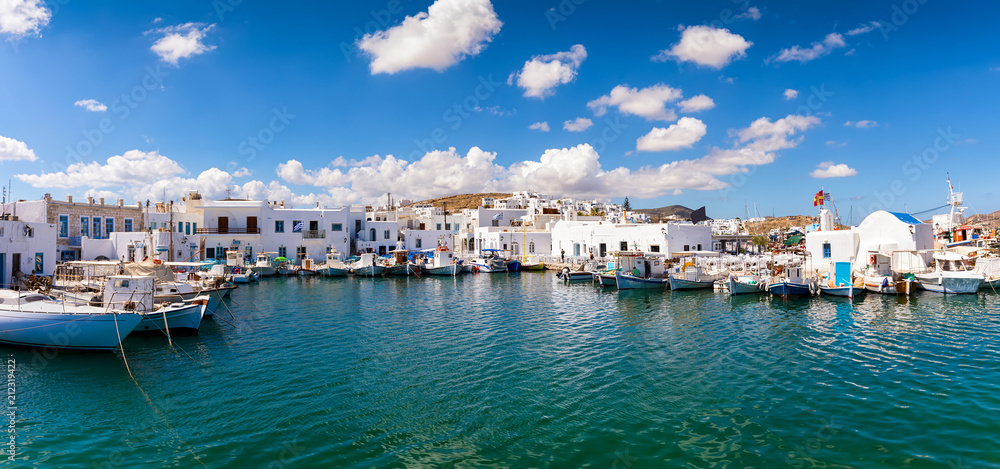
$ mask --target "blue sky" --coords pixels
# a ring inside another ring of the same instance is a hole
[[[138,200],[175,199],[194,188],[213,198],[229,194],[298,204],[371,202],[387,192],[414,199],[487,190],[523,190],[620,202],[627,195],[634,207],[707,206],[709,217],[743,216],[745,203],[768,215],[812,213],[812,195],[821,188],[830,191],[843,218],[882,208],[915,212],[943,205],[947,195],[946,172],[965,194],[970,213],[998,210],[993,158],[999,147],[995,131],[1000,65],[994,32],[969,20],[996,16],[1000,6],[987,2],[958,7],[937,1],[854,2],[847,6],[813,2],[633,2],[625,9],[618,3],[592,0],[491,3],[487,0],[392,0],[281,5],[244,2],[101,2],[17,0],[0,11],[0,174],[11,180],[15,198],[104,196]]]

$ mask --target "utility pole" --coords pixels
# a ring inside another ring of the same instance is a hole
[[[169,237],[168,258],[168,262],[173,262],[173,234],[174,230],[173,217],[172,218],[173,213],[172,209],[173,205],[173,201],[167,206],[169,213],[169,222],[170,232]]]

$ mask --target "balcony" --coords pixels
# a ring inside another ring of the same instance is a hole
[[[302,230],[303,239],[325,239],[325,230]]]
[[[71,246],[78,247],[82,245],[82,237],[80,236],[70,236],[72,237],[68,237],[68,244]]]
[[[247,228],[229,227],[227,228],[197,228],[194,233],[200,235],[217,234],[260,234],[260,228]]]

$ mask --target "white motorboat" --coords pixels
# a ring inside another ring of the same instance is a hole
[[[272,263],[270,255],[275,253],[262,252],[257,254],[255,262],[251,269],[261,277],[269,277],[277,274],[277,268]]]
[[[481,256],[473,260],[472,264],[475,272],[489,273],[506,272],[508,268],[506,260],[497,254],[500,250],[492,249],[483,249]]]
[[[669,289],[670,281],[665,269],[666,261],[658,257],[650,257],[638,252],[620,252],[619,257],[622,264],[622,269],[615,272],[616,278],[616,285],[619,290],[640,289],[656,289],[660,290]]]
[[[893,272],[892,266],[894,251],[869,251],[868,256],[868,262],[861,274],[863,281],[864,289],[868,291],[892,295],[911,295],[916,289],[914,274],[910,273]]]
[[[933,255],[932,270],[925,272],[918,272],[914,274],[919,288],[934,292],[950,294],[969,294],[978,292],[985,280],[985,276],[973,270],[965,256],[954,252],[935,252]]]
[[[708,267],[705,263],[706,258],[711,257],[718,258],[720,253],[712,251],[690,251],[688,252],[680,252],[673,254],[681,259],[681,266],[675,267],[673,272],[669,275],[671,289],[675,290],[696,289],[709,289],[714,287],[715,282],[723,278],[723,274],[719,272],[710,272]]]
[[[833,271],[823,274],[818,281],[819,294],[832,296],[852,298],[865,292],[863,281],[860,277],[857,279],[852,278],[852,267],[850,262],[835,262]]]
[[[0,290],[0,343],[20,346],[88,350],[110,350],[119,346],[120,340],[132,332],[143,319],[143,315],[135,311],[124,311],[96,306],[69,304],[38,293]]]
[[[189,304],[181,303],[154,303],[154,278],[147,276],[132,276],[122,275],[109,277],[104,291],[103,300],[105,308],[119,308],[129,311],[137,311],[143,313],[142,319],[134,330],[138,332],[160,331],[173,333],[175,331],[197,332],[210,302],[210,297],[206,295],[195,297]]]
[[[332,246],[326,256],[326,262],[317,268],[317,272],[322,276],[329,277],[340,277],[347,276],[350,272],[350,267],[343,262],[343,254],[340,253]]]
[[[356,275],[370,277],[380,276],[384,274],[385,270],[385,266],[378,264],[374,253],[364,253],[359,256],[359,260],[351,266],[352,272]]]
[[[742,294],[750,294],[761,293],[767,291],[766,286],[766,282],[758,274],[740,274],[732,273],[727,280],[727,287],[731,296]]]
[[[431,249],[426,251],[433,252],[433,257],[429,259],[422,267],[422,272],[429,275],[452,276],[456,276],[460,270],[460,266],[456,261],[452,252],[445,246],[441,246],[436,249]]]

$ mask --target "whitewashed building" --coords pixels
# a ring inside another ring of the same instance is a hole
[[[57,247],[56,243],[57,229],[56,224],[0,219],[0,288],[10,288],[16,273],[27,275],[33,274],[49,276],[54,273],[57,257]]]
[[[592,253],[597,257],[605,257],[609,252],[633,250],[670,255],[675,252],[708,250],[713,246],[711,227],[676,223],[656,224],[624,224],[560,221],[552,228],[552,255],[560,255],[564,250],[567,257],[574,256],[588,257]]]

